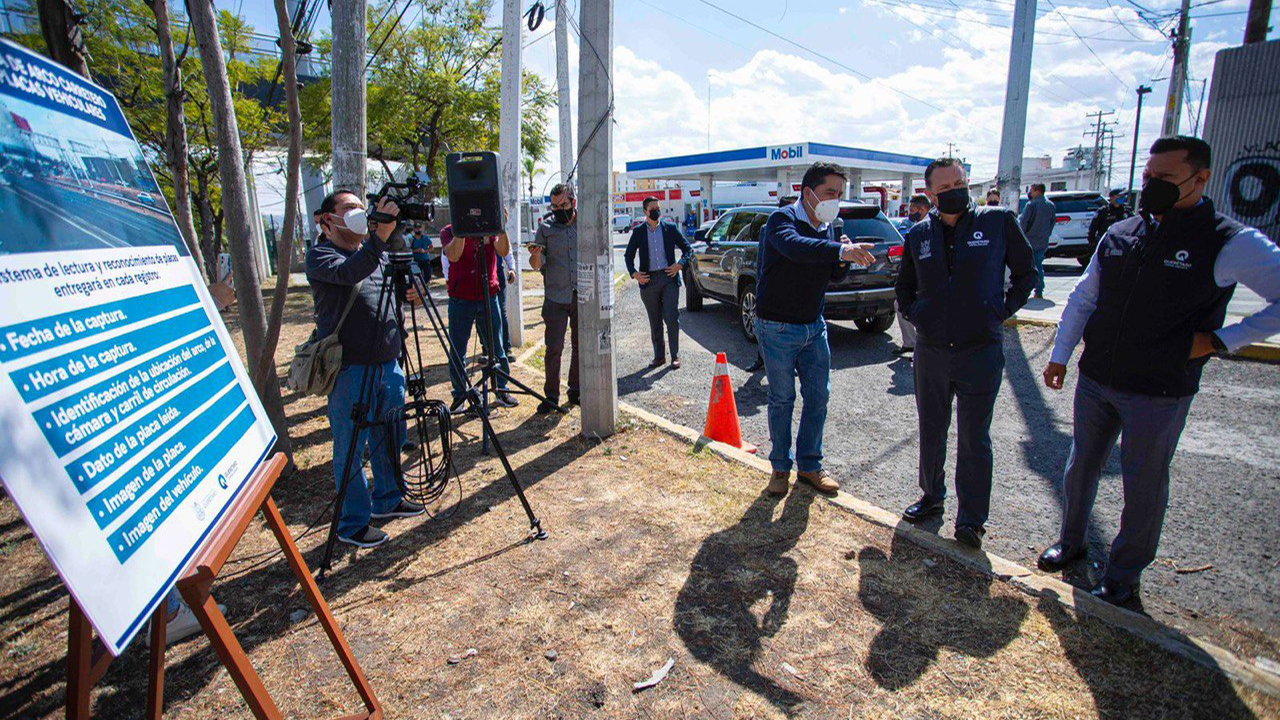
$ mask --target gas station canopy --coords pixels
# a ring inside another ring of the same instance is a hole
[[[888,181],[898,183],[909,177],[920,177],[933,158],[819,143],[799,143],[789,145],[765,146],[628,162],[625,167],[628,178],[638,179],[693,180],[732,182],[756,181],[789,182],[802,176],[805,169],[815,162],[825,161],[850,170],[850,180],[864,183]]]

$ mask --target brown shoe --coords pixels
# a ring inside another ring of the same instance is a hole
[[[790,487],[790,471],[774,471],[767,487],[767,491],[771,496],[780,497],[788,494]]]
[[[797,479],[810,485],[819,492],[826,494],[836,494],[839,489],[839,485],[824,468],[814,472],[797,472]]]

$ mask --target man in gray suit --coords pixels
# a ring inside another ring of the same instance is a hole
[[[1043,262],[1050,242],[1050,237],[1055,226],[1056,208],[1052,202],[1045,198],[1045,185],[1041,183],[1031,184],[1028,194],[1029,201],[1018,218],[1019,224],[1031,247],[1036,271],[1038,277],[1034,292],[1034,297],[1042,299],[1045,286]]]

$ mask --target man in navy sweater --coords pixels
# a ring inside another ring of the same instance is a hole
[[[936,208],[908,231],[896,290],[898,306],[917,331],[913,366],[919,431],[919,481],[923,496],[902,513],[911,522],[943,513],[947,437],[954,399],[956,405],[958,444],[955,481],[958,504],[955,539],[973,548],[980,548],[989,511],[993,469],[990,427],[1003,373],[1002,323],[1024,305],[1036,281],[1032,250],[1013,213],[999,206],[973,207],[965,167],[953,158],[939,158],[926,167],[924,184]],[[1005,267],[1011,271],[1011,286],[1005,290]]]
[[[850,262],[865,266],[875,261],[866,244],[855,244],[837,234],[833,221],[837,219],[846,179],[843,169],[828,163],[814,163],[802,178],[801,196],[796,203],[773,211],[759,237],[756,334],[765,363],[768,391],[768,421],[772,448],[769,456],[773,471],[768,487],[769,494],[780,497],[788,492],[791,468],[795,461],[798,479],[825,493],[835,493],[840,487],[822,466],[822,445],[829,389],[830,355],[823,309],[828,282],[848,274]],[[791,431],[796,377],[799,376],[803,406],[793,459]]]

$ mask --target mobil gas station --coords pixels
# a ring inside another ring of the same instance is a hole
[[[720,210],[747,204],[773,204],[781,196],[798,193],[803,172],[814,162],[830,162],[848,171],[848,199],[877,203],[888,214],[894,214],[909,194],[922,188],[924,168],[934,158],[822,143],[805,142],[793,144],[755,147],[626,162],[625,182],[629,187],[614,187],[615,212],[638,216],[640,202],[648,195],[659,197],[665,212],[684,218],[692,215],[702,221],[714,218]]]

